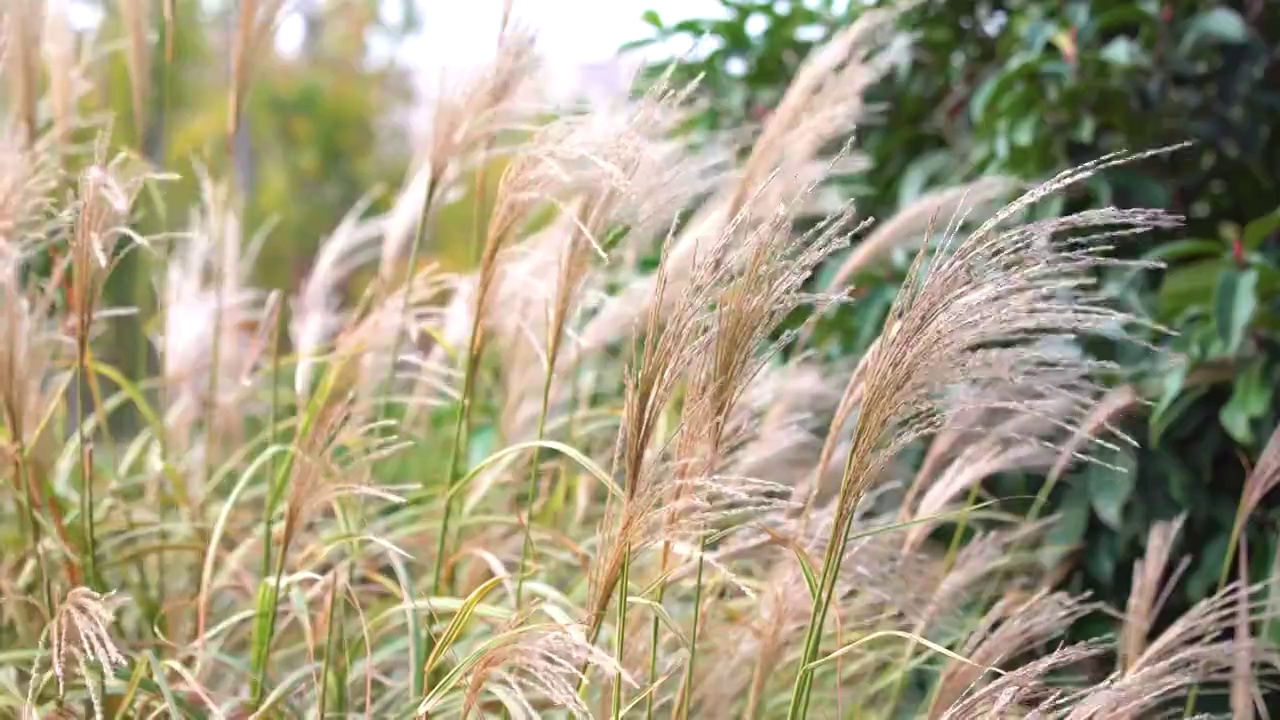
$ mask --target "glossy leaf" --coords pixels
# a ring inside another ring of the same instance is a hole
[[[1219,279],[1214,298],[1214,321],[1219,339],[1224,343],[1227,352],[1234,353],[1239,349],[1245,335],[1245,331],[1253,317],[1257,304],[1256,288],[1259,274],[1254,270],[1239,271],[1228,270],[1223,272]]]
[[[1264,416],[1268,409],[1272,406],[1274,389],[1267,381],[1264,375],[1264,365],[1260,362],[1253,362],[1238,377],[1233,386],[1233,391],[1230,399],[1222,408],[1219,415],[1223,428],[1238,442],[1245,445],[1252,445],[1256,439],[1252,427],[1253,421]]]

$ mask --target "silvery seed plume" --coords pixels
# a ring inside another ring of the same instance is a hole
[[[665,314],[651,304],[642,334],[643,345],[636,349],[625,371],[622,419],[615,447],[614,467],[621,479],[622,499],[611,503],[600,531],[600,545],[591,569],[588,614],[593,624],[600,622],[616,587],[628,553],[639,552],[658,540],[659,530],[669,524],[658,521],[664,514],[669,519],[683,515],[669,505],[673,497],[667,482],[671,468],[664,467],[655,447],[666,438],[658,438],[662,417],[677,388],[697,358],[709,348],[711,338],[705,310],[731,275],[731,265],[723,261],[728,242],[727,234],[711,247],[698,266],[693,282],[680,293],[673,312]],[[666,290],[667,245],[655,273],[658,297]],[[687,493],[680,493],[675,499],[687,498]]]
[[[537,130],[529,141],[517,149],[519,156],[539,165],[547,180],[539,183],[543,202],[559,211],[551,225],[503,251],[495,270],[490,307],[503,308],[483,320],[499,344],[510,351],[504,364],[507,388],[524,390],[509,396],[510,412],[504,415],[514,438],[540,404],[537,390],[550,366],[560,366],[561,350],[571,339],[571,324],[582,308],[583,295],[602,280],[596,270],[620,249],[605,250],[613,232],[623,236],[612,244],[642,248],[669,220],[671,207],[685,207],[704,191],[715,164],[682,144],[668,139],[687,116],[683,103],[689,89],[674,89],[661,84],[620,108],[604,106],[561,118]]]
[[[732,474],[767,479],[794,486],[817,461],[821,445],[818,429],[834,410],[837,396],[825,383],[822,369],[815,364],[793,362],[785,365],[765,367],[750,384],[730,426],[737,431],[730,435],[727,456]]]
[[[976,536],[960,549],[932,588],[931,600],[920,617],[917,629],[921,634],[952,631],[957,619],[956,608],[963,606],[964,602],[989,587],[988,582],[997,574],[1017,571],[1014,575],[1020,584],[1036,583],[1040,562],[1033,554],[1012,552],[1013,548],[1021,546],[1043,534],[1049,525],[1049,520],[1009,529],[988,531]]]
[[[1062,432],[1054,418],[1073,409],[1069,400],[1051,397],[1040,402],[1039,409],[1030,403],[1005,421],[992,424],[980,437],[969,444],[944,468],[922,488],[919,475],[902,503],[904,513],[911,519],[923,521],[906,532],[907,547],[918,547],[939,523],[928,520],[944,513],[952,503],[987,478],[1002,472],[1046,470],[1057,456],[1051,440]]]
[[[1082,180],[1104,168],[1132,158],[1110,157],[1062,174],[1024,194],[962,240],[950,233],[925,270],[925,252],[920,253],[892,308],[876,348],[867,365],[858,418],[839,496],[846,515],[898,451],[923,435],[937,430],[958,413],[993,406],[1009,411],[1035,407],[1038,401],[1056,398],[1072,403],[1066,418],[1083,417],[1099,392],[1093,377],[1108,366],[1087,359],[1073,347],[1070,337],[1098,335],[1121,339],[1137,319],[1111,309],[1094,293],[1091,273],[1099,266],[1120,263],[1103,255],[1111,239],[1158,227],[1174,227],[1178,220],[1157,211],[1107,209],[1025,224],[1003,232],[997,228],[1043,197]]]
[[[58,214],[52,197],[60,179],[58,159],[50,139],[41,137],[33,145],[23,138],[19,128],[7,120],[0,120],[0,247],[10,254],[26,253],[29,238],[45,238]]]
[[[44,19],[44,2],[40,0],[16,0],[6,5],[3,17],[5,71],[9,85],[9,104],[14,120],[21,128],[24,142],[29,145],[34,143],[38,135],[37,103],[40,95],[40,69],[39,56]]]
[[[59,692],[64,693],[73,673],[78,673],[89,695],[96,719],[103,718],[103,699],[98,695],[96,678],[91,677],[88,668],[90,663],[98,663],[104,676],[111,675],[116,667],[125,668],[128,661],[116,644],[109,629],[115,621],[115,610],[126,600],[111,593],[101,594],[84,587],[76,587],[69,592],[57,609],[54,617],[47,629],[47,648],[51,669],[58,682]],[[33,696],[39,675],[34,672],[31,682],[32,693],[27,698],[27,710],[32,711]]]
[[[796,543],[792,548],[770,547],[765,574],[759,578],[759,599],[750,615],[749,633],[725,629],[720,642],[709,632],[713,662],[704,663],[707,675],[699,681],[702,711],[709,717],[758,717],[768,687],[777,681],[778,670],[794,660],[790,657],[806,626],[813,600],[802,574],[796,550],[803,551],[811,566],[816,565],[830,536],[831,508],[818,508],[816,521],[805,525],[791,520],[774,532],[779,539]],[[927,589],[935,583],[933,564],[927,557],[904,554],[895,535],[876,531],[892,522],[892,517],[860,513],[854,523],[861,537],[847,548],[837,588],[842,632],[848,636],[888,629],[907,631],[924,612],[930,599]],[[868,654],[860,659],[870,665],[880,661]],[[745,708],[737,704],[745,697]]]
[[[829,282],[828,287],[833,290],[844,287],[856,274],[897,248],[912,248],[932,230],[935,217],[954,218],[964,214],[979,215],[999,208],[998,204],[1020,185],[1009,177],[984,177],[973,182],[928,192],[901,209],[886,221],[878,223],[853,249],[841,263]]]
[[[576,718],[590,718],[591,714],[577,690],[579,682],[585,680],[582,668],[597,668],[611,674],[620,672],[616,662],[606,653],[587,642],[583,627],[553,622],[534,623],[524,618],[505,631],[500,628],[471,669],[464,685],[463,718],[474,712],[478,716],[484,715],[478,711],[483,697],[493,694],[512,717],[532,719],[544,716],[551,709],[561,710]],[[425,707],[420,707],[419,712],[430,711]]]
[[[1201,683],[1228,683],[1238,671],[1236,664],[1239,649],[1234,639],[1225,639],[1242,611],[1253,621],[1270,619],[1266,597],[1275,590],[1272,584],[1264,583],[1246,587],[1233,583],[1214,595],[1199,602],[1148,643],[1140,655],[1103,682],[1072,694],[1070,708],[1056,715],[1067,720],[1146,718],[1183,708],[1183,699],[1192,687]],[[1274,647],[1256,647],[1251,654],[1251,670],[1256,678],[1275,674],[1280,668],[1280,655]]]
[[[294,380],[295,392],[299,398],[306,398],[316,378],[316,365],[335,336],[348,322],[348,314],[342,310],[341,288],[351,274],[367,263],[377,258],[380,227],[359,220],[374,198],[367,196],[350,209],[330,235],[320,246],[312,265],[297,294],[291,301],[292,314],[289,323],[289,335],[298,356]]]
[[[733,271],[712,299],[715,308],[709,318],[710,348],[692,368],[677,455],[683,461],[699,455],[713,464],[709,471],[716,472],[728,428],[723,425],[735,416],[739,403],[750,384],[787,337],[771,338],[784,318],[807,302],[821,306],[829,300],[802,293],[803,285],[818,265],[847,245],[854,228],[852,209],[847,207],[798,238],[792,236],[792,201],[779,207],[764,221],[733,223],[726,232],[727,240],[720,241],[727,251],[723,258],[709,257],[708,262],[720,262]]]
[[[941,716],[942,720],[985,720],[996,717],[1016,717],[1026,719],[1059,717],[1070,705],[1066,690],[1051,683],[1050,674],[1100,657],[1110,650],[1103,641],[1091,641],[1062,647],[973,689],[949,706]]]
[[[263,349],[258,339],[265,324],[265,293],[248,285],[255,257],[244,252],[240,220],[205,177],[203,206],[194,214],[190,230],[170,257],[162,290],[165,310],[162,334],[153,339],[160,354],[163,374],[169,394],[168,420],[178,436],[172,440],[183,444],[182,430],[211,409],[214,414],[208,421],[243,416],[244,408],[236,406],[246,395],[245,381],[249,379]]]
[[[984,682],[984,668],[999,667],[1021,653],[1048,642],[1066,630],[1072,623],[1094,610],[1094,605],[1063,593],[1040,592],[1029,597],[1016,593],[1001,600],[989,611],[958,653],[971,662],[950,661],[944,670],[929,715],[932,719],[942,717],[950,706],[968,692],[972,692]]]
[[[76,36],[70,23],[69,10],[65,2],[54,0],[49,3],[44,36],[43,53],[48,80],[47,97],[52,118],[51,136],[55,141],[64,143],[70,140],[69,134],[79,123],[77,102],[89,88],[81,58],[77,57]]]
[[[48,468],[58,453],[56,434],[47,430],[38,436],[36,434],[46,413],[61,396],[58,367],[70,359],[74,351],[72,344],[58,328],[52,313],[55,286],[50,286],[42,293],[34,293],[22,286],[19,274],[20,259],[11,247],[0,244],[0,335],[6,339],[0,349],[0,411],[11,440],[25,446],[34,461]]]
[[[1259,456],[1246,481],[1240,513],[1242,520],[1252,514],[1265,497],[1280,484],[1280,426],[1272,434]]]
[[[1134,387],[1126,384],[1109,390],[1099,398],[1071,437],[1062,447],[1055,462],[1046,475],[1046,483],[1055,483],[1068,468],[1082,456],[1082,450],[1087,448],[1094,438],[1106,431],[1123,440],[1125,436],[1113,427],[1112,423],[1132,407],[1141,403],[1141,398]]]
[[[128,228],[133,202],[147,180],[167,177],[152,171],[140,160],[123,153],[107,158],[108,131],[99,133],[93,161],[80,173],[76,195],[72,203],[74,219],[69,240],[69,254],[73,276],[73,290],[70,304],[81,317],[82,324],[90,320],[105,280],[119,259],[116,250],[121,239],[127,237],[137,242],[143,241]]]
[[[385,432],[391,421],[371,421],[367,413],[371,408],[363,407],[349,396],[347,400],[332,400],[319,410],[314,424],[298,437],[285,502],[281,552],[285,554],[309,522],[341,498],[365,497],[398,504],[405,502],[402,497],[369,482],[369,468],[375,463],[404,449],[407,445],[401,438]]]
[[[819,159],[817,155],[827,144],[848,132],[866,111],[862,95],[889,67],[879,52],[887,41],[897,11],[877,9],[860,14],[857,20],[806,59],[755,143],[741,171],[692,218],[670,250],[666,281],[674,293],[658,293],[652,276],[636,280],[600,310],[582,332],[580,353],[609,345],[631,332],[653,303],[671,303],[691,277],[696,258],[730,226],[741,221],[743,208],[757,205],[768,208],[787,204],[793,212],[801,211],[805,203],[789,203],[793,197],[812,197],[806,190],[814,187],[853,158],[844,152],[832,161]]]
[[[1144,556],[1134,563],[1132,581],[1119,642],[1119,668],[1122,672],[1132,667],[1138,660],[1146,649],[1150,631],[1169,590],[1174,586],[1188,563],[1185,558],[1172,572],[1166,582],[1165,576],[1171,557],[1174,542],[1185,520],[1185,515],[1172,520],[1154,523],[1148,532]]]
[[[332,355],[334,363],[345,365],[344,370],[355,373],[354,390],[361,403],[373,403],[380,397],[415,411],[426,409],[458,395],[459,377],[452,366],[438,361],[420,350],[426,338],[439,334],[443,323],[441,303],[448,294],[452,280],[433,265],[426,265],[419,268],[404,284],[381,300],[375,302],[359,317],[352,319],[336,338]]]
[[[527,122],[532,113],[529,95],[538,66],[533,35],[521,27],[507,27],[505,17],[493,62],[472,77],[448,85],[435,100],[425,137],[402,190],[386,220],[381,239],[380,276],[384,281],[391,281],[405,260],[416,226],[428,227],[438,205],[449,199],[460,181],[491,159],[495,144]]]

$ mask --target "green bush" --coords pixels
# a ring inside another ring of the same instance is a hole
[[[1280,156],[1280,10],[1274,3],[1077,0],[1062,2],[919,2],[900,17],[901,45],[892,70],[868,95],[879,111],[856,131],[856,147],[867,155],[867,168],[836,183],[867,216],[888,217],[929,190],[997,172],[1032,181],[1112,152],[1191,143],[1175,152],[1100,173],[1077,192],[1045,203],[1047,215],[1109,205],[1162,207],[1186,216],[1186,228],[1132,244],[1134,256],[1166,263],[1168,269],[1104,274],[1100,280],[1114,298],[1176,332],[1148,337],[1170,354],[1162,359],[1094,343],[1093,353],[1119,363],[1114,385],[1132,384],[1149,406],[1134,404],[1115,420],[1141,444],[1106,463],[1075,467],[1052,490],[1049,507],[1063,517],[1054,539],[1083,545],[1068,584],[1123,605],[1132,568],[1152,521],[1187,513],[1186,544],[1196,555],[1169,610],[1174,612],[1212,592],[1235,568],[1224,568],[1245,475],[1280,418],[1280,276]],[[702,43],[672,67],[654,66],[683,79],[702,78],[704,109],[694,131],[710,134],[757,123],[768,114],[808,51],[854,18],[863,3],[723,1],[719,16],[667,24],[654,12],[645,15],[655,32],[635,45],[678,37]],[[902,275],[905,257],[852,279],[859,302],[821,322],[818,336],[831,356],[859,355],[877,333]],[[1272,496],[1252,515],[1247,531],[1255,577],[1266,576],[1275,553],[1280,504]],[[1010,508],[1043,489],[1042,477],[1000,477],[986,486]]]

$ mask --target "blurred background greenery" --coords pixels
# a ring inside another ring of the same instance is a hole
[[[1148,149],[1190,141],[1189,148],[1105,172],[1090,181],[1086,191],[1041,208],[1046,215],[1108,205],[1162,207],[1186,216],[1185,230],[1136,241],[1120,251],[1168,263],[1164,271],[1112,273],[1101,279],[1117,302],[1178,331],[1175,337],[1153,333],[1148,340],[1169,350],[1174,362],[1101,345],[1090,350],[1121,365],[1114,384],[1130,384],[1149,405],[1130,407],[1120,425],[1141,447],[1105,458],[1110,465],[1078,466],[1051,489],[1050,506],[1061,518],[1053,540],[1079,546],[1066,583],[1123,607],[1133,569],[1152,521],[1187,513],[1182,549],[1192,555],[1191,565],[1164,611],[1172,617],[1237,573],[1229,551],[1244,476],[1276,427],[1280,402],[1280,154],[1280,3],[1152,0],[950,0],[918,3],[901,18],[901,45],[893,49],[894,69],[871,95],[879,111],[857,130],[856,147],[870,158],[869,167],[839,185],[866,216],[886,218],[927,190],[994,173],[1035,180],[1115,151]],[[708,133],[757,124],[769,111],[808,52],[875,2],[766,2],[722,0],[718,13],[669,23],[657,12],[645,13],[653,32],[636,46],[682,39],[694,48],[675,67],[679,79],[701,77],[702,111],[695,132]],[[827,357],[860,353],[880,328],[908,258],[853,278],[859,300],[823,322],[818,336]],[[1272,497],[1253,515],[1246,530],[1254,580],[1271,575],[1280,547],[1280,501]],[[1016,511],[1044,486],[1043,476],[997,477],[983,489]],[[1280,640],[1280,624],[1271,623],[1272,640]]]

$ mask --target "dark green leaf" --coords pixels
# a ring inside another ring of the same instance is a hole
[[[1179,44],[1179,53],[1185,55],[1199,45],[1205,43],[1219,43],[1232,44],[1244,42],[1248,36],[1248,27],[1238,12],[1226,7],[1217,7],[1200,14],[1190,20]]]
[[[1127,68],[1138,65],[1145,65],[1149,62],[1144,49],[1134,38],[1122,35],[1114,38],[1103,48],[1099,55],[1104,60],[1114,65]]]
[[[1184,392],[1183,385],[1186,375],[1185,366],[1170,371],[1165,377],[1163,391],[1152,412],[1149,424],[1149,440],[1152,445],[1157,445],[1160,438],[1173,422],[1208,390],[1203,386],[1192,388]]]
[[[1256,270],[1241,271],[1230,269],[1222,272],[1215,291],[1214,302],[1214,321],[1218,337],[1224,343],[1226,352],[1234,354],[1239,348],[1243,340],[1246,329],[1253,317],[1257,304],[1256,290],[1258,275]]]
[[[1186,579],[1186,595],[1189,601],[1197,601],[1204,597],[1216,587],[1226,555],[1229,540],[1227,533],[1223,532],[1215,537],[1194,556],[1192,567]]]
[[[1219,417],[1223,428],[1238,442],[1245,445],[1252,445],[1256,439],[1251,426],[1254,420],[1263,416],[1271,405],[1273,391],[1271,386],[1265,379],[1263,362],[1253,362],[1236,379],[1230,400],[1221,408]]]
[[[1090,494],[1086,483],[1077,483],[1070,486],[1057,510],[1058,519],[1046,536],[1040,555],[1041,561],[1047,566],[1055,566],[1061,559],[1064,554],[1073,549],[1084,539],[1091,515]]]
[[[1158,245],[1151,250],[1143,254],[1142,259],[1147,260],[1161,260],[1168,261],[1198,258],[1220,255],[1223,251],[1223,244],[1217,241],[1198,239],[1185,239]]]
[[[1224,263],[1220,258],[1214,258],[1175,268],[1167,272],[1159,290],[1158,301],[1159,313],[1162,318],[1168,320],[1178,316],[1189,307],[1195,305],[1208,306]]]
[[[1280,208],[1274,211],[1256,219],[1247,224],[1242,232],[1241,241],[1244,246],[1249,249],[1256,249],[1274,232],[1280,229]]]
[[[1108,453],[1105,461],[1115,466],[1111,467],[1095,464],[1090,466],[1086,475],[1090,502],[1098,518],[1106,525],[1114,530],[1119,530],[1123,522],[1124,508],[1132,492],[1134,484],[1135,464],[1131,456],[1123,453]]]
[[[477,427],[470,435],[467,448],[467,467],[472,468],[478,465],[493,453],[496,437],[494,426],[489,425]]]

